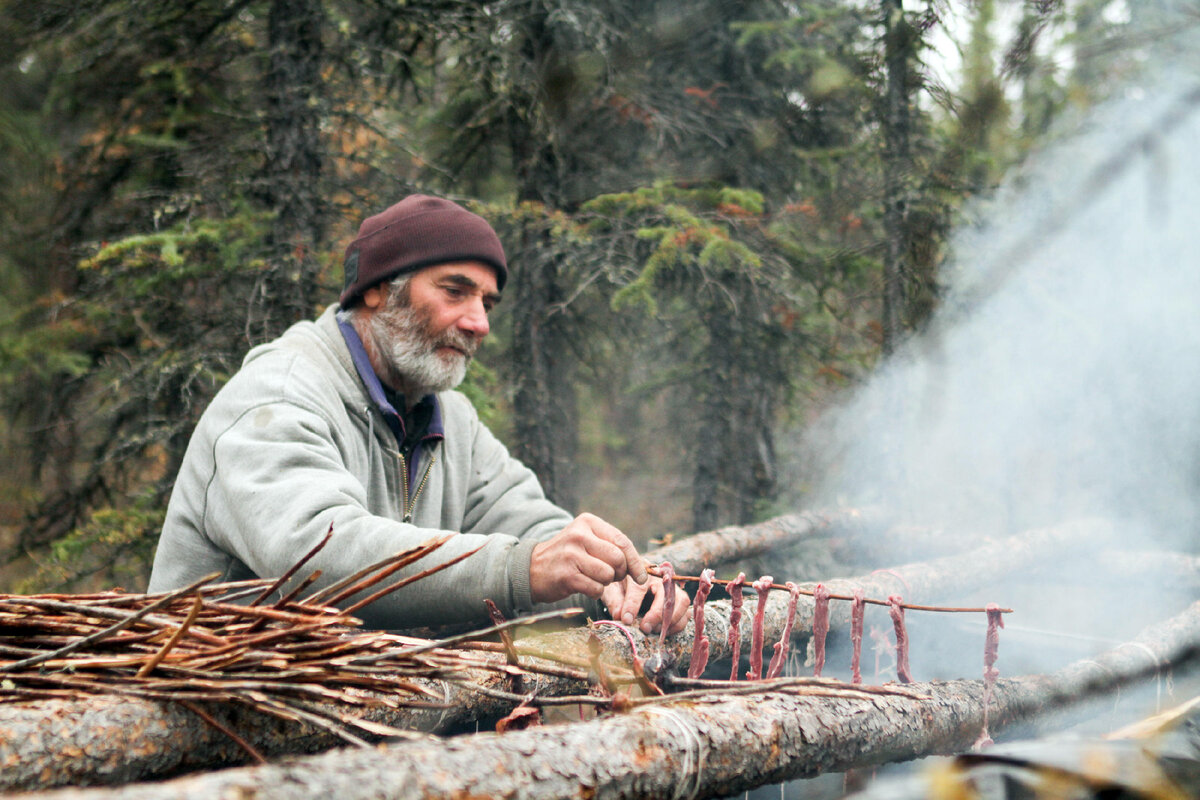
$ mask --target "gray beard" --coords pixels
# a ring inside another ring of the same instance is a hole
[[[478,343],[457,331],[450,330],[437,337],[428,332],[428,320],[419,312],[408,304],[390,303],[388,307],[372,314],[370,322],[378,352],[390,369],[403,383],[403,390],[413,401],[426,395],[454,388],[464,380],[470,356],[456,355],[447,360],[438,354],[437,347],[451,345],[473,354]]]

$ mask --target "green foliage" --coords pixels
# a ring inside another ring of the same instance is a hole
[[[667,0],[289,5],[318,35],[282,43],[268,21],[278,2],[166,4],[137,0],[101,0],[84,4],[7,4],[0,27],[9,46],[0,66],[0,429],[10,457],[0,496],[19,504],[2,533],[42,563],[27,588],[90,574],[98,582],[144,568],[169,487],[196,418],[248,349],[335,297],[340,246],[362,218],[416,189],[460,198],[494,222],[508,250],[513,275],[487,348],[463,387],[488,423],[532,455],[552,450],[599,470],[655,468],[645,481],[661,487],[669,470],[692,470],[694,522],[745,521],[773,506],[773,434],[867,372],[879,358],[883,197],[882,126],[886,80],[879,3]],[[920,62],[921,47],[951,6],[930,2],[907,7],[913,121],[905,169],[905,324],[916,329],[936,305],[942,241],[963,200],[986,189],[1068,109],[1107,89],[1106,75],[1135,68],[1131,47],[1106,61],[1127,26],[1108,18],[1104,1],[1027,4],[1007,45],[990,24],[994,2],[971,3],[962,80],[942,87]]]
[[[106,580],[126,585],[131,591],[138,591],[152,562],[154,543],[162,526],[165,510],[160,501],[150,493],[144,493],[120,508],[106,507],[95,509],[81,526],[55,541],[35,559],[36,570],[13,587],[18,593],[43,591],[49,587],[60,589],[80,585],[81,580],[98,573],[103,574]]]
[[[637,275],[613,295],[612,306],[617,312],[641,306],[651,317],[659,313],[653,290],[660,283],[687,281],[720,281],[729,275],[750,274],[762,266],[762,259],[746,243],[736,240],[734,228],[740,220],[762,214],[763,199],[760,193],[726,187],[686,189],[668,184],[660,184],[630,193],[600,196],[584,205],[584,211],[601,217],[592,224],[595,231],[612,224],[612,219],[636,219],[640,214],[669,224],[642,225],[633,232],[636,239],[653,244]]]
[[[196,220],[153,234],[131,236],[102,246],[78,264],[78,290],[69,298],[46,298],[0,325],[0,364],[6,412],[15,429],[33,432],[21,442],[32,465],[55,464],[36,455],[49,448],[75,452],[84,464],[75,481],[41,496],[41,513],[20,534],[22,550],[42,557],[42,567],[32,580],[64,580],[99,572],[112,580],[128,555],[138,565],[157,533],[151,524],[159,518],[186,439],[202,408],[233,371],[246,346],[244,323],[230,316],[229,309],[244,303],[265,270],[259,257],[266,218],[260,214],[239,214],[224,220]],[[70,444],[43,434],[36,431],[71,431]],[[65,523],[71,532],[63,536],[52,531]]]
[[[496,428],[503,424],[501,405],[502,388],[497,371],[476,360],[472,360],[469,365],[466,378],[459,388],[471,401],[478,413],[481,421],[490,428]]]
[[[30,382],[43,383],[60,377],[77,378],[86,374],[93,364],[84,349],[88,333],[80,324],[65,323],[15,332],[7,324],[0,335],[0,385],[7,394]]]
[[[584,206],[594,236],[624,234],[631,248],[629,267],[614,276],[619,285],[611,303],[615,313],[653,319],[653,347],[639,354],[654,365],[653,377],[641,387],[656,386],[672,395],[671,407],[693,409],[679,425],[690,443],[689,456],[695,469],[693,523],[700,530],[728,521],[752,518],[774,492],[770,435],[806,373],[793,367],[801,359],[812,332],[797,321],[819,310],[815,294],[788,260],[799,250],[772,230],[761,192],[715,186],[690,187],[661,183],[629,192],[599,197]],[[746,447],[759,440],[764,447]]]

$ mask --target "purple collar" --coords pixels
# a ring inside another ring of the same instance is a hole
[[[380,411],[399,442],[403,442],[405,435],[403,417],[387,399],[380,380],[372,367],[361,339],[351,324],[339,319],[338,326],[349,350],[352,360],[372,402]],[[435,394],[426,396],[433,406],[433,415],[426,433],[421,441],[427,441],[432,438],[444,438],[444,430],[440,404]]]

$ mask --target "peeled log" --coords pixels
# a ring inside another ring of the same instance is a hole
[[[71,785],[115,784],[172,775],[186,770],[245,764],[249,757],[234,742],[190,712],[172,703],[113,696],[70,701],[0,704],[0,791]],[[960,555],[855,578],[824,581],[834,593],[849,594],[851,586],[862,585],[868,596],[881,597],[901,590],[909,602],[934,599],[976,588],[1043,560],[1050,560],[1111,535],[1110,527],[1101,522],[1081,522],[1037,530]],[[288,724],[243,708],[228,705],[206,709],[265,755],[309,753],[335,746],[341,740],[305,725]],[[488,697],[457,685],[437,683],[434,690],[448,699],[448,709],[378,709],[369,718],[394,726],[417,731],[442,730],[484,717],[504,715],[514,707],[513,701]],[[546,650],[572,657],[587,653],[587,629],[573,629],[522,642],[520,651]],[[705,623],[712,647],[711,662],[727,658],[728,602],[717,601],[706,608]],[[683,672],[690,656],[692,627],[667,640],[662,659],[672,671]],[[772,592],[765,619],[766,641],[776,640],[785,626],[788,598],[786,592]],[[606,658],[616,663],[628,663],[629,646],[623,634],[610,629],[595,632],[606,647]],[[585,682],[539,676],[536,686],[541,695],[577,694],[587,691]],[[812,598],[800,597],[794,635],[802,639],[812,627]],[[834,601],[831,605],[830,629],[847,623],[850,603]],[[511,690],[510,679],[490,673],[469,678],[487,686]],[[657,644],[635,629],[634,636],[644,657]],[[742,637],[750,641],[749,619]]]
[[[201,775],[158,784],[123,787],[115,790],[69,790],[40,796],[57,800],[242,797],[286,800],[424,797],[619,798],[718,797],[781,781],[967,749],[982,727],[982,681],[916,683],[907,688],[926,697],[884,696],[810,697],[778,689],[742,696],[714,693],[703,699],[682,699],[576,724],[541,727],[505,734],[485,734],[329,753],[283,763]],[[1000,730],[1071,701],[1113,689],[1157,671],[1196,659],[1200,652],[1200,602],[1180,615],[1147,629],[1135,642],[1051,674],[998,681],[991,709],[992,730]]]
[[[670,560],[677,573],[698,574],[701,569],[761,555],[835,531],[862,530],[868,526],[862,514],[856,511],[839,511],[826,513],[808,512],[784,515],[760,523],[744,526],[729,526],[713,531],[697,533],[646,553],[644,558],[654,563]]]
[[[128,696],[106,695],[79,699],[0,704],[0,791],[42,789],[71,785],[115,785],[196,770],[250,763],[250,756],[230,738],[181,705]],[[376,708],[358,712],[366,719],[413,731],[442,731],[471,720],[509,713],[516,704],[510,700],[491,696],[454,682],[418,679],[412,682],[428,687],[446,700],[445,708]],[[238,734],[264,756],[322,752],[345,742],[332,733],[308,724],[283,721],[234,703],[202,705],[219,723]],[[531,674],[524,688],[544,697],[587,692],[587,682]],[[512,679],[491,671],[461,671],[460,678],[486,688],[512,690]]]

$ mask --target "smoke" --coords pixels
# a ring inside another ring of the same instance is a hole
[[[1147,526],[1159,541],[1192,541],[1200,497],[1200,131],[1200,90],[1192,80],[1185,90],[1133,90],[1100,112],[1075,137],[1041,156],[976,213],[982,221],[956,238],[946,303],[927,331],[881,368],[862,391],[816,426],[808,453],[821,477],[818,505],[863,504],[881,507],[901,521],[999,535],[1074,517],[1102,515]]]
[[[938,528],[967,546],[973,537],[1000,537],[1085,517],[1106,517],[1117,524],[1123,549],[1195,549],[1200,508],[1200,85],[1195,76],[1162,72],[1160,79],[1129,88],[1009,179],[999,193],[971,209],[977,222],[955,235],[944,303],[928,327],[879,368],[866,384],[804,433],[801,479],[811,487],[800,503],[809,508],[868,507],[898,525],[876,544],[876,567],[909,561],[903,526]],[[1083,552],[1043,576],[1011,576],[970,600],[998,601],[1017,610],[1001,650],[1005,674],[1042,671],[1124,641],[1146,624],[1181,610],[1180,597],[1151,582],[1130,593],[1092,582]],[[925,630],[914,632],[914,671],[919,679],[976,674],[975,642],[982,642],[981,621],[929,620]],[[936,640],[956,625],[965,629],[968,645]],[[1046,641],[1036,629],[1059,631]]]

